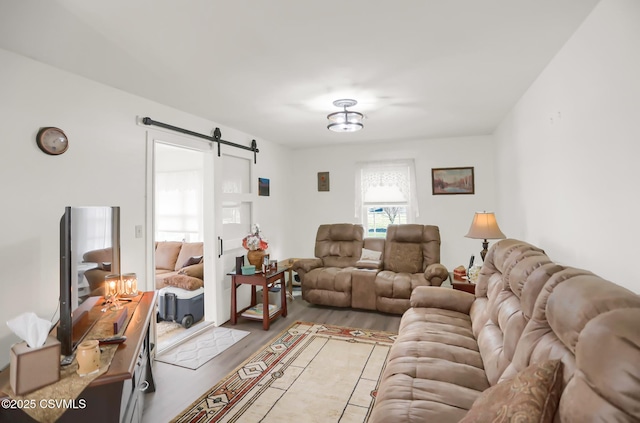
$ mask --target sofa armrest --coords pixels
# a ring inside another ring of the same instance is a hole
[[[297,273],[306,273],[316,268],[323,267],[323,261],[318,258],[308,258],[306,259],[301,259],[294,262],[292,266],[293,271]]]
[[[431,286],[440,286],[449,276],[447,268],[443,265],[439,263],[433,263],[426,268],[424,274],[425,278],[429,282]]]
[[[410,306],[416,308],[420,307],[427,308],[439,308],[469,314],[471,306],[475,299],[474,295],[466,292],[443,287],[419,286],[413,290],[410,300]]]

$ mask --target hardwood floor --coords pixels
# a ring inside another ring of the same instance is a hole
[[[239,319],[237,326],[226,323],[222,326],[249,331],[250,334],[234,345],[196,370],[192,370],[155,361],[153,368],[156,387],[156,392],[145,395],[145,401],[143,419],[144,423],[167,422],[175,417],[210,388],[277,335],[297,321],[332,324],[349,327],[379,330],[397,333],[401,316],[358,310],[309,305],[297,295],[294,300],[288,302],[288,317],[278,318],[272,323],[269,331],[263,331],[261,322]]]

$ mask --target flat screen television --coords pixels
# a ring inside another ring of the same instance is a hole
[[[102,297],[96,294],[99,290],[91,289],[84,272],[105,270],[105,273],[120,274],[120,207],[66,207],[60,222],[60,317],[56,335],[61,344],[61,355],[71,356],[75,348],[98,319],[91,319],[88,312]],[[100,256],[100,262],[87,261],[87,257]]]

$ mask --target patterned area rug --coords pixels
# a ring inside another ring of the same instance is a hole
[[[249,334],[247,331],[212,326],[201,333],[175,346],[163,351],[156,356],[156,361],[158,361],[195,370]]]
[[[303,422],[341,423],[364,422],[368,419],[390,348],[397,335],[391,333],[301,322],[297,322],[274,339],[196,401],[171,422],[181,423],[228,422]]]

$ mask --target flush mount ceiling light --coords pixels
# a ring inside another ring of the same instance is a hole
[[[336,132],[354,132],[363,128],[363,124],[361,122],[364,116],[361,113],[347,110],[347,107],[351,107],[357,104],[357,101],[352,99],[340,99],[333,102],[336,107],[344,107],[343,111],[332,113],[327,116],[329,123],[327,127],[330,130]]]

